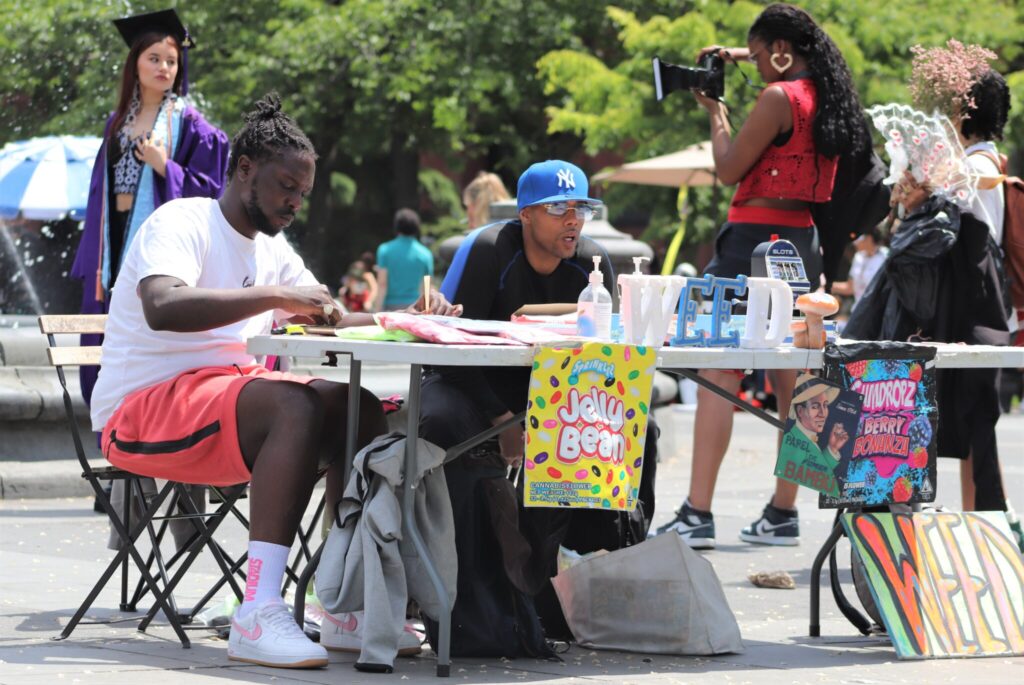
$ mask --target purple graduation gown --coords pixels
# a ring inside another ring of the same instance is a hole
[[[171,200],[184,197],[202,197],[219,198],[225,185],[229,151],[229,138],[224,132],[208,123],[194,107],[186,106],[182,114],[179,140],[172,158],[167,160],[165,177],[152,173],[154,205],[158,207]],[[103,143],[94,162],[83,233],[70,275],[83,281],[82,314],[106,314],[110,295],[102,289],[98,273],[101,267],[101,239],[105,218],[103,214],[106,205],[103,195],[108,185],[104,183],[108,168],[106,149],[112,114],[105,127]],[[83,396],[89,402],[98,367],[83,367],[81,375]],[[83,344],[98,344],[99,336],[83,336]]]
[[[183,112],[179,143],[173,157],[167,161],[166,175],[153,174],[154,200],[157,207],[171,200],[183,197],[202,197],[219,198],[224,188],[229,149],[229,139],[225,133],[208,123],[197,110],[188,105]],[[71,276],[84,281],[81,313],[105,313],[108,294],[98,287],[97,273],[101,266],[101,237],[104,221],[104,177],[108,168],[106,151],[110,120],[108,119],[104,135],[104,142],[99,151],[93,168],[83,233],[71,272]]]

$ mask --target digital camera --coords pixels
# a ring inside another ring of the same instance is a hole
[[[652,59],[656,98],[659,102],[668,94],[677,90],[695,90],[712,99],[720,100],[724,94],[725,61],[715,51],[704,55],[696,67],[686,67],[662,62],[657,56]]]

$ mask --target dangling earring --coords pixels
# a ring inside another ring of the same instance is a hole
[[[784,56],[780,53],[772,53],[770,57],[770,63],[780,74],[783,73],[792,66],[794,57],[789,53],[785,53],[785,62],[782,66],[775,60]]]

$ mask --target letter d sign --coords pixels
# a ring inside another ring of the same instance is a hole
[[[792,319],[793,297],[789,284],[782,280],[762,277],[747,277],[748,300],[744,334],[740,341],[740,348],[757,349],[777,348],[788,335]],[[769,317],[769,302],[771,316]]]

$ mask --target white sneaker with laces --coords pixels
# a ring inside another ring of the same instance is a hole
[[[342,652],[359,653],[362,648],[362,629],[363,611],[349,613],[333,614],[324,612],[321,624],[320,644],[327,649]],[[423,636],[409,624],[405,624],[403,631],[399,640],[398,651],[398,656],[412,656],[421,652]]]
[[[286,605],[280,601],[270,600],[260,605],[241,619],[236,615],[232,618],[228,649],[228,659],[266,666],[286,668],[305,668],[322,667],[328,664],[327,652],[323,647],[312,642],[297,625]]]
[[[799,519],[795,510],[785,510],[779,509],[769,503],[764,509],[761,517],[741,530],[740,539],[746,542],[757,544],[781,546],[794,546],[799,545]]]
[[[710,550],[716,547],[714,518],[710,512],[701,512],[691,507],[687,497],[673,520],[651,532],[648,537],[652,537],[670,532],[678,534],[687,545],[693,549],[700,550]]]

